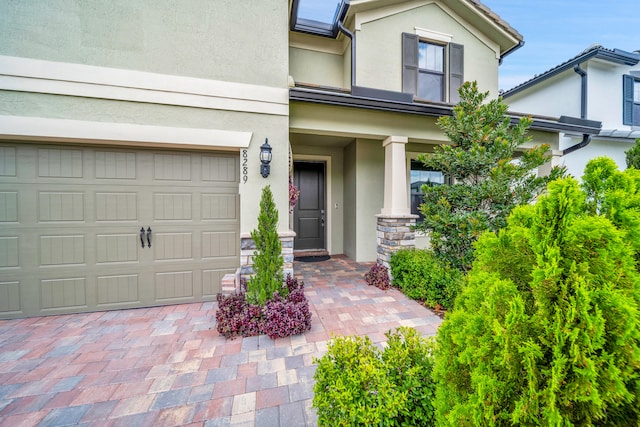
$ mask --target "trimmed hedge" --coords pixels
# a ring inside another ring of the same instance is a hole
[[[398,251],[393,254],[390,261],[392,280],[393,285],[399,289],[410,298],[423,301],[431,307],[441,306],[447,309],[453,309],[455,298],[464,284],[464,276],[462,272],[454,268],[442,264],[431,251],[412,249]]]
[[[432,403],[435,391],[431,375],[432,368],[431,345],[426,339],[421,337],[414,329],[404,327],[386,333],[388,340],[386,348],[381,352],[366,336],[337,337],[330,342],[327,353],[320,359],[315,361],[318,365],[315,375],[313,406],[318,409],[318,426],[433,426],[434,408]]]

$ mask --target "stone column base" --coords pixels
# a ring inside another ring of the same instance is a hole
[[[389,263],[392,253],[401,249],[411,249],[415,248],[415,231],[414,229],[418,215],[390,215],[380,214],[376,215],[377,221],[377,262],[389,268]]]
[[[242,233],[240,237],[240,279],[247,279],[254,273],[252,265],[253,263],[253,258],[256,248],[255,243],[252,239],[249,233]],[[279,233],[279,240],[281,241],[282,249],[282,254],[284,262],[283,269],[284,276],[286,279],[287,274],[294,275],[293,266],[293,261],[294,257],[293,252],[293,241],[296,234],[291,230]]]

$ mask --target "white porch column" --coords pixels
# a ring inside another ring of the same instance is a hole
[[[390,136],[383,141],[383,146],[385,150],[384,203],[381,213],[384,215],[410,215],[410,209],[407,196],[408,192],[406,169],[405,144],[408,142],[408,137],[398,136]]]

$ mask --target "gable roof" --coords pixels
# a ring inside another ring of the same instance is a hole
[[[321,22],[299,16],[301,2],[307,2],[311,0],[290,0],[290,30],[298,32],[303,32],[319,36],[335,38],[339,35],[338,22],[347,20],[356,13],[377,9],[410,8],[416,7],[433,2],[433,0],[331,0],[327,6],[331,8],[337,6],[331,22]],[[474,22],[476,27],[487,34],[491,34],[500,47],[501,58],[524,44],[522,35],[488,7],[478,0],[447,0],[442,3],[463,18]],[[321,3],[327,0],[313,0]]]
[[[632,66],[640,63],[640,52],[629,52],[618,49],[608,49],[599,44],[594,44],[579,54],[565,62],[558,65],[533,78],[518,85],[502,94],[503,98],[507,98],[519,92],[542,82],[554,76],[586,61],[592,59],[598,59],[617,64],[622,64]]]

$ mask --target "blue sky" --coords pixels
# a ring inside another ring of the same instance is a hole
[[[593,44],[598,43],[609,49],[616,48],[632,52],[640,49],[640,0],[503,0],[480,0],[524,36],[525,45],[505,58],[500,68],[500,88],[506,90],[572,58]]]

